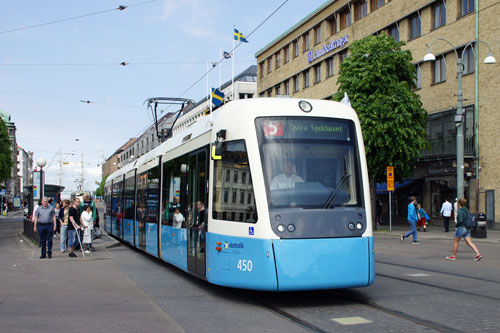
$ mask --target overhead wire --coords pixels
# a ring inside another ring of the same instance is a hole
[[[149,0],[144,2],[143,2],[126,6],[121,5],[116,8],[85,14],[73,17],[56,20],[38,24],[17,28],[12,29],[8,30],[0,31],[0,34],[8,33],[13,32],[30,29],[43,26],[59,23],[63,22],[82,18],[101,14],[117,10],[122,11],[129,7],[147,4],[148,3],[159,1],[160,0]]]
[[[0,66],[120,66],[124,67],[129,66],[136,66],[159,65],[179,65],[202,64],[206,64],[206,61],[195,61],[187,62],[177,61],[169,62],[127,62],[123,61],[119,63],[110,62],[108,63],[0,63]],[[248,59],[246,60],[239,60],[234,62],[254,62],[254,59]]]

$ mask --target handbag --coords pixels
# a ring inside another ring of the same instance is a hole
[[[424,211],[425,216],[426,220],[426,221],[430,221],[430,218],[428,214]]]

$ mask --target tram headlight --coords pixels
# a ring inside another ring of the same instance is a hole
[[[349,230],[354,231],[355,229],[355,224],[353,222],[349,222],[348,226]]]
[[[284,224],[280,224],[277,226],[277,230],[282,233],[286,230],[286,228]]]
[[[287,227],[287,230],[290,232],[294,232],[296,229],[295,225],[291,224],[290,223]]]
[[[300,101],[299,102],[299,107],[303,112],[307,112],[308,113],[312,111],[312,106],[309,102],[302,100]]]
[[[359,221],[356,225],[356,227],[358,230],[362,230],[363,228],[363,224],[360,222]]]

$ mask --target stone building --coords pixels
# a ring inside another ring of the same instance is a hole
[[[20,194],[19,182],[17,180],[17,149],[16,132],[16,128],[15,123],[11,121],[11,116],[7,113],[1,110],[0,111],[0,116],[5,123],[7,127],[9,135],[10,143],[10,148],[12,152],[12,156],[13,166],[11,171],[11,175],[10,179],[5,180],[3,186],[6,190],[6,194],[5,196],[8,202],[12,202],[14,197]]]
[[[412,176],[406,183],[406,189],[401,188],[396,198],[400,203],[394,207],[404,207],[410,194],[417,195],[429,212],[438,217],[441,204],[445,198],[454,199],[456,195],[456,132],[455,115],[457,103],[457,55],[464,60],[463,90],[465,115],[464,120],[465,154],[464,173],[459,177],[464,177],[465,196],[469,199],[471,211],[485,212],[489,222],[499,221],[500,201],[494,198],[500,189],[500,157],[498,153],[500,114],[497,109],[500,80],[499,64],[484,64],[483,60],[488,54],[489,48],[481,41],[474,50],[477,28],[479,40],[487,43],[491,48],[495,57],[500,58],[500,3],[493,0],[482,0],[477,11],[472,0],[351,0],[330,0],[305,17],[256,53],[258,68],[257,90],[260,97],[287,95],[294,97],[328,99],[336,92],[340,64],[349,54],[349,47],[354,41],[371,34],[387,33],[397,40],[406,42],[405,48],[411,51],[417,72],[416,81],[418,93],[429,115],[427,130],[430,149],[423,152]],[[435,62],[423,62],[429,43],[436,58]],[[479,58],[477,70],[475,58]]]

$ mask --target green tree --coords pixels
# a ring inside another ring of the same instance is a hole
[[[13,164],[12,152],[10,148],[11,145],[9,137],[8,129],[5,123],[1,117],[0,120],[0,181],[3,181],[11,177],[11,171]]]
[[[376,182],[386,182],[386,166],[394,166],[396,179],[401,180],[411,174],[423,148],[427,147],[426,130],[427,112],[423,109],[419,94],[414,93],[416,73],[415,67],[411,62],[412,56],[410,51],[401,49],[405,42],[395,42],[393,38],[385,34],[375,36],[371,35],[354,42],[350,48],[351,55],[342,62],[338,81],[339,91],[333,96],[334,100],[340,101],[346,92],[353,108],[357,113],[360,120],[364,141],[371,186],[372,202],[374,202]]]
[[[109,175],[107,175],[103,177],[101,182],[100,183],[99,187],[96,190],[96,196],[104,196],[104,191],[105,183]]]

